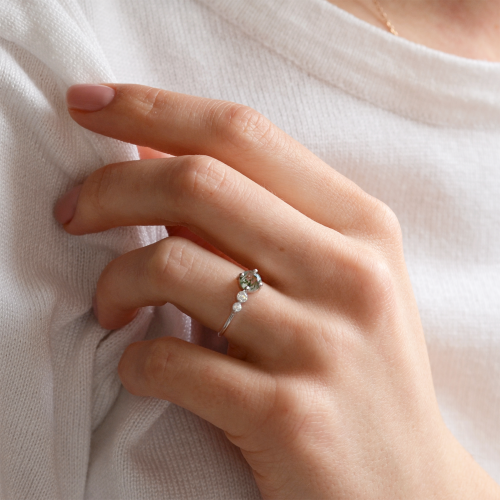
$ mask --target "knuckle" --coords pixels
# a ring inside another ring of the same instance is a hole
[[[355,268],[355,280],[357,284],[358,296],[367,316],[373,319],[373,315],[378,315],[388,307],[395,299],[397,295],[396,290],[395,276],[388,262],[375,252],[371,254],[367,252],[363,256],[358,258]]]
[[[145,357],[142,369],[143,371],[142,375],[148,387],[155,388],[169,385],[169,381],[172,377],[172,372],[171,368],[172,364],[170,359],[172,351],[171,347],[167,341],[169,339],[159,339],[154,341],[153,341]]]
[[[239,150],[249,150],[258,147],[268,147],[273,145],[276,141],[278,135],[276,127],[264,116],[252,108],[240,104],[232,103],[226,103],[216,120],[215,123],[215,130],[217,137],[225,143],[237,148]]]
[[[156,119],[158,115],[162,114],[165,110],[167,101],[165,91],[155,88],[148,88],[145,92],[141,100],[141,107],[143,107],[144,115],[145,119]]]
[[[241,182],[227,166],[217,160],[207,156],[199,155],[186,157],[173,175],[169,189],[173,194],[176,207],[183,207],[194,202],[197,208],[205,209],[209,206],[227,211],[243,197],[244,187]],[[196,222],[185,217],[195,212],[183,210],[184,223]]]
[[[399,221],[393,210],[385,203],[375,198],[371,197],[368,210],[370,225],[372,229],[372,233],[380,240],[388,240],[393,242],[402,240],[402,233]]]
[[[370,331],[372,326],[387,317],[387,313],[395,310],[398,299],[398,283],[399,271],[393,260],[371,244],[349,241],[345,246],[331,245],[330,251],[324,244],[319,250],[325,250],[331,258],[327,259],[327,263],[323,268],[323,276],[317,276],[317,281],[323,285],[320,289],[330,291],[317,298],[330,311],[333,303],[335,309],[341,310],[348,317],[363,328],[367,326]],[[342,283],[341,287],[331,287],[331,282]]]
[[[194,262],[194,256],[190,249],[190,242],[184,238],[174,236],[165,239],[154,247],[153,254],[147,263],[147,270],[148,280],[156,290],[161,290],[168,288],[172,285],[178,285],[182,283],[190,273],[193,268]]]
[[[358,269],[360,282],[366,285],[369,290],[375,290],[381,287],[384,289],[388,288],[387,286],[392,280],[392,273],[387,262],[380,257],[373,255],[365,256],[361,260]]]
[[[103,167],[92,173],[86,180],[86,198],[88,205],[98,212],[104,211],[110,200],[110,195],[113,189],[116,189],[117,177],[117,168],[119,164],[111,164]]]
[[[376,214],[378,221],[378,225],[380,229],[384,236],[390,239],[401,239],[402,235],[401,226],[397,217],[394,211],[387,205],[380,200],[376,209]]]
[[[173,191],[177,192],[177,196],[184,198],[188,198],[189,202],[193,199],[203,201],[211,198],[224,187],[228,186],[230,183],[227,177],[227,170],[219,161],[207,156],[200,155],[186,157],[182,166],[179,167],[174,176],[175,185]]]

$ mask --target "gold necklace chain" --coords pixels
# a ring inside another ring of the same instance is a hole
[[[373,2],[389,32],[396,36],[400,36],[399,35],[390,21],[387,15],[380,4],[378,0],[373,0]]]

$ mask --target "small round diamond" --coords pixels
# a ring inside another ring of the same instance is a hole
[[[239,302],[237,302],[233,304],[232,308],[234,312],[237,312],[241,311],[242,307],[242,304]]]
[[[247,301],[248,300],[248,296],[246,292],[244,291],[239,291],[237,295],[237,300],[242,303]]]
[[[254,270],[249,270],[251,271],[242,272],[238,278],[240,285],[242,289],[248,292],[254,292],[260,289],[262,285],[262,280],[259,274]]]

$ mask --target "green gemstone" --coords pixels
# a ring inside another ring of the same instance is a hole
[[[259,274],[251,270],[241,273],[238,278],[239,279],[239,283],[242,289],[248,292],[254,292],[260,289],[262,285],[262,280]]]

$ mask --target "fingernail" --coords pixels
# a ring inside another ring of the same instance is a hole
[[[94,296],[92,300],[92,306],[95,317],[98,318],[98,311],[96,297]]]
[[[72,219],[76,210],[76,208],[80,192],[82,188],[82,185],[78,185],[66,193],[56,204],[54,208],[54,216],[59,223],[63,225],[69,223]]]
[[[113,99],[115,95],[115,91],[113,88],[103,85],[76,84],[68,88],[66,96],[67,106],[72,109],[91,112],[100,110],[107,106]]]

